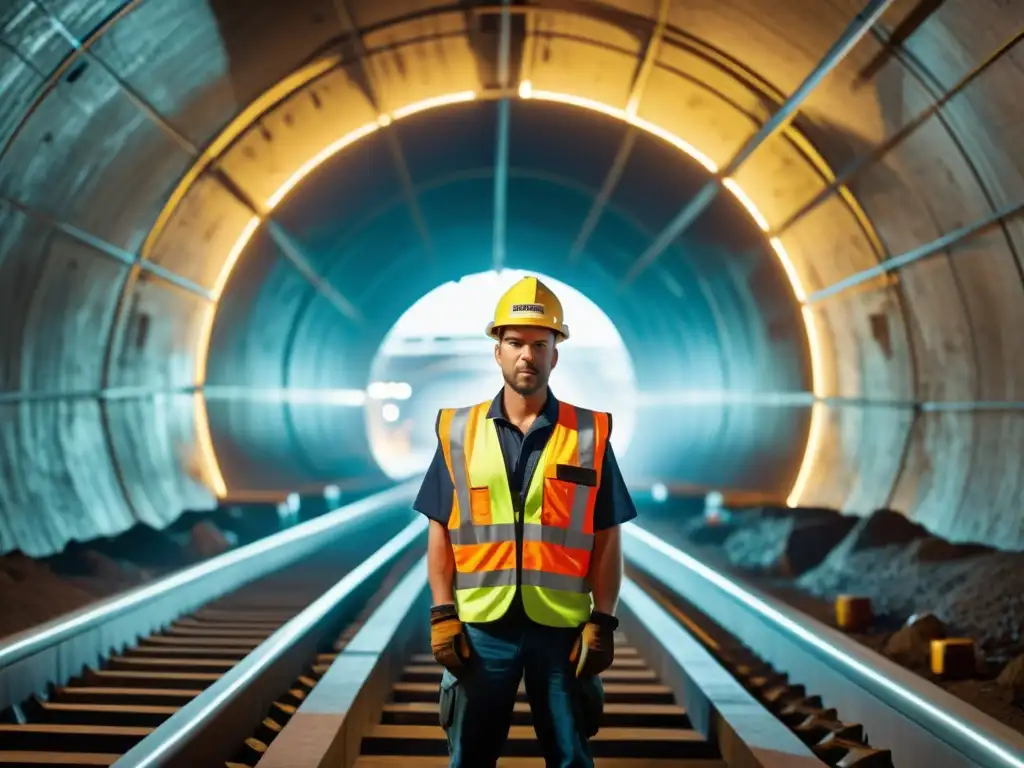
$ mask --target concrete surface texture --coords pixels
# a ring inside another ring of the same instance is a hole
[[[630,267],[706,181],[705,168],[722,168],[824,57],[865,4],[848,0],[772,2],[757,0],[628,1],[517,4],[508,28],[508,77],[502,75],[499,18],[492,13],[425,0],[11,0],[0,7],[0,432],[0,548],[38,556],[142,522],[160,528],[189,507],[211,506],[218,493],[292,486],[372,472],[361,409],[312,400],[281,402],[280,389],[361,389],[376,345],[405,307],[436,284],[490,266],[494,211],[506,211],[509,264],[539,269],[597,295],[633,350],[642,390],[731,391],[738,401],[722,407],[671,407],[655,398],[638,414],[637,433],[655,436],[629,460],[654,477],[778,491],[801,503],[864,513],[881,506],[900,510],[945,537],[1016,549],[1024,545],[1021,474],[1024,289],[1021,278],[1024,184],[1020,47],[1008,46],[1024,21],[1024,4],[982,0],[946,0],[906,35],[914,1],[898,0],[810,93],[792,124],[768,139],[733,173],[729,192],[638,275]],[[511,97],[509,155],[495,153],[500,93]],[[755,204],[761,220],[722,228],[741,207],[732,187]],[[507,175],[508,209],[494,206],[494,178]],[[624,142],[633,147],[620,178],[608,180]],[[990,219],[995,225],[962,238],[963,230]],[[684,157],[680,139],[703,155]]]

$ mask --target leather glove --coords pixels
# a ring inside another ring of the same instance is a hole
[[[579,636],[570,654],[570,662],[575,664],[577,678],[582,678],[598,675],[610,667],[614,659],[614,632],[618,627],[618,618],[594,610],[588,622],[583,625]]]
[[[445,604],[432,607],[430,611],[432,653],[436,661],[457,676],[463,671],[470,656],[470,647],[454,604]]]

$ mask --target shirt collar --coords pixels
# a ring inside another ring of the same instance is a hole
[[[559,402],[549,387],[547,391],[547,399],[543,408],[531,427],[531,429],[552,425],[558,422],[559,408]],[[503,413],[502,402],[504,388],[498,392],[492,402],[487,414],[487,419],[496,419],[507,420]]]

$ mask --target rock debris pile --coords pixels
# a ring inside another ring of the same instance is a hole
[[[221,553],[241,542],[252,540],[273,531],[253,530],[254,520],[240,518],[237,525],[232,525],[231,515],[225,512],[217,515],[185,514],[169,529],[157,530],[145,525],[138,525],[117,537],[70,544],[58,555],[44,559],[33,559],[20,552],[12,552],[0,557],[0,638],[29,629],[94,602],[131,589],[169,572]]]
[[[898,512],[884,508],[862,517],[814,508],[754,507],[729,511],[712,525],[699,513],[671,520],[663,513],[651,525],[652,531],[699,550],[762,588],[825,621],[833,622],[833,605],[837,595],[852,594],[870,598],[876,620],[871,632],[854,637],[905,667],[927,677],[996,718],[1024,733],[1024,552],[1004,552],[979,544],[951,542],[936,536]],[[979,658],[975,678],[956,682],[939,680],[930,673],[930,640],[948,637],[973,638]]]

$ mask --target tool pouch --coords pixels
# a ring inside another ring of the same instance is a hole
[[[460,687],[458,679],[446,669],[442,675],[439,696],[439,725],[447,732],[454,721],[456,709],[457,698],[460,694]]]
[[[578,679],[578,683],[580,715],[580,727],[585,737],[589,739],[596,735],[600,728],[603,717],[605,698],[602,681],[598,675]]]

